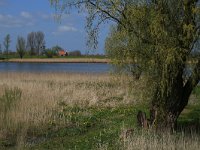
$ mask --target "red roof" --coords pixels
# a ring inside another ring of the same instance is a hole
[[[66,54],[67,53],[63,50],[59,50],[59,55],[61,56]]]

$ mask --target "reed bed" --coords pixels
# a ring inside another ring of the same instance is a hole
[[[114,107],[118,105],[125,104],[133,103],[133,99],[126,93],[129,93],[129,88],[126,87],[128,83],[126,79],[122,77],[120,79],[108,74],[81,74],[59,73],[8,73],[0,73],[0,99],[3,104],[0,110],[0,139],[9,136],[8,134],[17,133],[19,129],[23,128],[28,130],[30,128],[40,128],[46,124],[50,123],[54,120],[58,121],[57,115],[62,109],[59,104],[63,104],[68,106],[91,107]],[[6,103],[7,100],[10,103]],[[4,108],[8,108],[5,111]]]
[[[176,133],[172,134],[168,133],[162,133],[158,134],[154,132],[148,131],[143,131],[139,133],[140,132],[136,131],[128,137],[124,139],[123,140],[122,149],[131,150],[199,150],[200,148],[200,138],[198,134],[194,132],[191,132],[190,134],[182,132],[183,133]]]

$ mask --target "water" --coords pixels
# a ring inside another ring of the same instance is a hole
[[[1,62],[0,65],[0,72],[60,72],[79,73],[106,73],[110,71],[111,67],[111,65],[104,63],[17,63],[5,62]]]

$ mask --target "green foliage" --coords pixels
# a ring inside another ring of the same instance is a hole
[[[197,8],[197,1],[181,3],[183,1],[170,1],[160,0],[160,1],[147,4],[141,2],[141,5],[138,4],[128,5],[123,14],[129,18],[122,17],[120,19],[122,23],[119,23],[112,28],[109,36],[106,41],[106,48],[108,55],[112,58],[114,63],[124,66],[135,64],[140,67],[131,67],[134,69],[142,71],[144,76],[148,78],[149,83],[144,94],[149,93],[147,97],[152,96],[151,104],[157,107],[161,120],[158,122],[163,122],[170,111],[180,113],[187,104],[188,99],[193,89],[197,84],[199,79],[198,73],[199,71],[198,67],[199,65],[195,63],[193,65],[192,75],[185,75],[184,71],[187,69],[188,60],[193,50],[193,45],[198,46],[197,42],[199,35],[198,27],[195,23],[199,22],[198,14],[191,10]],[[180,92],[183,95],[179,95]],[[179,106],[175,105],[179,103]]]
[[[63,48],[57,45],[55,47],[54,45],[51,49],[57,53],[60,51],[58,50],[63,50]]]
[[[46,49],[44,52],[44,53],[48,58],[52,58],[52,57],[57,55],[56,51],[52,49]]]
[[[78,50],[74,50],[76,51],[71,51],[67,54],[70,56],[81,56],[82,55],[80,51]]]

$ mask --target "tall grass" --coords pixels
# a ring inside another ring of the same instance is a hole
[[[69,57],[71,58],[24,58],[26,59],[13,58],[5,61],[12,62],[28,62],[43,63],[109,63],[110,61],[109,59],[105,58],[91,58],[93,57],[89,58],[85,57],[77,58]],[[0,61],[4,61],[5,60],[0,60]]]
[[[0,138],[6,138],[12,133],[12,138],[22,134],[22,127],[24,135],[27,129],[27,131],[37,128],[42,130],[45,125],[50,123],[53,121],[59,121],[58,114],[62,109],[60,104],[64,104],[68,106],[72,106],[89,107],[93,106],[104,107],[114,107],[118,105],[125,104],[133,103],[135,101],[129,95],[129,88],[126,87],[128,83],[125,78],[117,79],[110,75],[106,74],[97,75],[83,74],[49,73],[0,73],[0,101],[1,109],[0,118],[6,118],[6,124],[4,119],[0,119]],[[6,109],[4,112],[1,110]]]
[[[167,133],[162,133],[158,134],[154,132],[147,131],[143,131],[141,132],[135,131],[128,137],[123,139],[122,142],[122,149],[131,150],[196,150],[200,149],[200,139],[199,135],[194,132],[192,132],[189,134],[185,134],[184,132],[180,133],[173,134]]]

